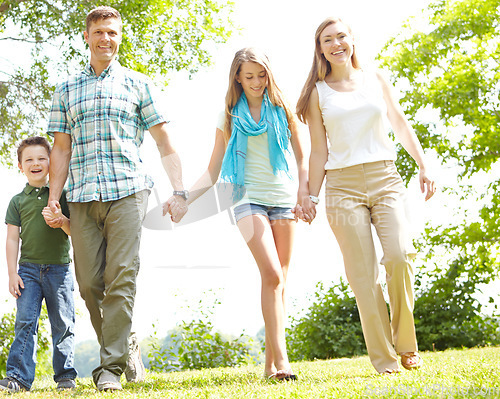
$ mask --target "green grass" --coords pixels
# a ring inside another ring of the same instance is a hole
[[[295,382],[272,382],[264,379],[262,366],[210,369],[162,374],[148,373],[145,382],[140,384],[124,383],[123,391],[115,393],[98,393],[90,379],[79,379],[76,391],[58,393],[55,389],[55,383],[49,379],[36,381],[31,392],[18,394],[15,398],[107,397],[132,398],[289,398],[420,398],[424,397],[447,398],[500,398],[500,347],[440,351],[422,353],[425,364],[420,370],[411,372],[404,370],[396,375],[381,376],[376,373],[366,356],[357,358],[293,363],[293,369],[300,379]]]

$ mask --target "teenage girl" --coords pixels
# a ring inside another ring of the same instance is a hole
[[[245,191],[244,197],[235,204],[234,212],[238,227],[255,259],[261,275],[261,303],[265,326],[265,376],[277,380],[295,380],[287,355],[285,337],[285,285],[291,257],[295,226],[295,214],[302,218],[301,205],[304,198],[308,196],[307,168],[295,118],[276,83],[270,68],[268,58],[261,52],[253,48],[244,48],[236,53],[231,66],[225,104],[225,111],[218,124],[213,152],[207,170],[190,190],[189,204],[214,185],[220,174],[222,182],[233,183],[235,197]],[[288,168],[288,157],[291,146],[297,165],[299,186],[296,193]],[[165,213],[175,206],[175,198],[166,202]]]

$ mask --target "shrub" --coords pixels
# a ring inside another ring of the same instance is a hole
[[[473,280],[465,278],[457,261],[453,261],[445,271],[437,269],[431,272],[420,273],[416,280],[417,294],[414,315],[419,348],[423,350],[442,350],[450,348],[471,347],[477,346],[496,345],[500,344],[500,327],[498,314],[486,315],[481,313],[482,305],[475,296],[479,291],[478,284]],[[431,282],[425,285],[421,282],[423,278],[430,278]],[[490,302],[494,301],[490,297]]]
[[[292,318],[290,327],[287,331],[287,344],[289,357],[292,361],[334,358],[366,354],[366,350],[356,303],[355,299],[346,282],[341,279],[340,283],[326,290],[322,283],[318,283],[314,295],[314,300],[304,316],[298,319]]]
[[[416,295],[414,316],[418,345],[421,350],[429,350],[494,345],[500,345],[500,319],[495,305],[493,314],[488,315],[481,312],[482,305],[476,296],[479,292],[479,280],[470,279],[464,271],[464,266],[455,260],[444,270],[438,267],[431,271],[421,267],[415,281]],[[355,300],[347,284],[341,279],[340,283],[326,290],[319,282],[312,303],[304,316],[298,319],[292,319],[291,328],[287,329],[287,343],[290,360],[308,360],[360,355],[366,352],[359,316]],[[489,302],[494,302],[492,297]]]
[[[203,307],[201,300],[198,305],[197,317],[190,321],[183,321],[167,335],[162,345],[154,325],[154,331],[150,341],[150,350],[148,354],[149,364],[152,371],[164,372],[181,370],[222,367],[230,367],[254,362],[250,354],[254,349],[255,343],[251,338],[243,334],[236,338],[223,335],[216,331],[210,319],[215,305]]]

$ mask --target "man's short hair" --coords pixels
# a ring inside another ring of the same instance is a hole
[[[102,19],[116,18],[120,23],[120,28],[122,24],[121,16],[119,11],[111,7],[107,6],[100,6],[88,12],[86,19],[86,31],[89,32],[89,29],[92,24]]]
[[[33,146],[38,145],[45,147],[49,156],[50,156],[51,151],[51,147],[47,139],[43,137],[38,136],[34,136],[25,139],[20,143],[17,149],[17,154],[19,163],[23,162],[22,161],[22,154],[25,148],[29,146]]]

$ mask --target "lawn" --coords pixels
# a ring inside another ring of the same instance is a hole
[[[136,384],[126,383],[123,376],[124,389],[120,392],[112,393],[98,393],[90,379],[78,379],[77,390],[59,393],[55,389],[55,384],[49,379],[36,381],[31,392],[18,394],[15,398],[107,397],[128,398],[280,398],[419,398],[425,397],[442,398],[500,398],[500,347],[490,347],[438,352],[423,352],[422,356],[425,362],[420,370],[411,372],[404,370],[396,375],[381,376],[376,373],[366,356],[350,359],[340,359],[293,363],[293,369],[300,379],[295,382],[275,382],[265,380],[262,376],[263,370],[262,366],[252,366],[237,368],[223,368],[161,374],[148,373],[144,383]]]

